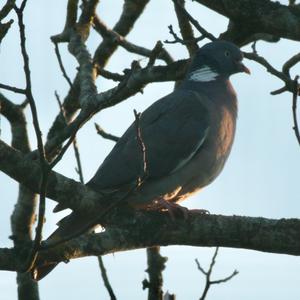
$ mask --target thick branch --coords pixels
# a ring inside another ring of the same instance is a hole
[[[61,139],[61,130],[66,128],[66,124],[65,119],[67,122],[72,119],[74,115],[80,107],[79,103],[80,85],[79,75],[77,74],[73,82],[72,88],[70,90],[63,103],[65,113],[65,117],[60,113],[56,118],[49,132],[47,142],[45,147],[47,154],[56,148],[70,136],[70,132],[66,137]],[[130,31],[136,21],[142,13],[149,0],[144,0],[140,1],[134,0],[126,0],[120,18],[114,27],[113,30],[125,37]],[[94,64],[101,68],[105,66],[111,56],[112,56],[118,45],[110,39],[104,39],[100,44],[97,49],[94,56]],[[89,18],[81,16],[79,19],[80,21],[80,27],[86,27],[88,26],[83,26],[82,21]],[[87,7],[82,13],[87,12],[92,10]],[[91,1],[93,5],[98,1]],[[49,156],[55,156],[54,152]],[[90,32],[86,29],[86,33]],[[90,26],[91,22],[88,23]]]
[[[143,12],[149,0],[126,0],[124,4],[122,14],[120,18],[112,30],[123,36],[125,36],[130,32],[136,21],[140,16]],[[95,64],[99,65],[100,67],[104,67],[109,59],[118,47],[118,42],[113,38],[105,38],[95,52],[94,59]]]
[[[181,0],[177,1],[173,1],[175,10],[177,16],[178,22],[180,29],[181,35],[184,41],[190,41],[190,42],[186,44],[187,50],[189,51],[189,55],[192,57],[198,49],[199,48],[195,39],[192,27],[187,17],[183,12],[182,14],[182,10],[177,3],[184,7],[185,3],[185,0]]]
[[[130,42],[125,38],[119,34],[115,31],[108,28],[99,18],[96,15],[93,21],[95,30],[105,38],[109,38],[114,41],[119,45],[121,46],[129,52],[135,53],[146,57],[150,57],[152,51],[146,48],[137,45]],[[159,53],[158,58],[164,60],[167,64],[173,62],[173,60],[169,53],[163,48],[161,52]]]
[[[152,248],[147,248],[147,259],[148,267],[146,271],[149,275],[149,280],[145,279],[143,282],[143,289],[149,288],[148,289],[148,300],[162,300],[163,298],[163,293],[162,289],[163,285],[163,278],[162,273],[165,268],[165,264],[168,258],[161,256],[160,251],[160,247],[150,247]]]
[[[83,185],[58,173],[51,171],[48,180],[47,197],[56,201],[66,208],[84,209],[92,209],[91,205],[93,206],[99,202],[100,195],[94,192]],[[0,139],[0,170],[7,174],[9,176],[30,189],[34,192],[39,192],[41,173],[41,169],[37,161],[33,161],[20,152],[10,147],[2,141]]]
[[[35,221],[36,195],[31,191],[22,185],[19,185],[19,192],[18,199],[11,217],[12,238],[16,249],[25,249],[31,244],[32,236],[32,227]],[[26,126],[26,120],[22,106],[16,105],[10,101],[0,93],[0,100],[1,112],[7,119],[10,122],[12,134],[12,146],[24,153],[29,153],[30,149],[28,136]],[[21,300],[27,299],[38,300],[39,298],[37,283],[32,280],[30,274],[27,273],[17,272],[18,295],[18,299]]]
[[[222,0],[224,1],[216,0],[194,0],[229,18],[238,30],[236,30],[236,36],[231,35],[232,39],[238,44],[243,44],[245,39],[254,34],[263,33],[280,37],[300,41],[300,11],[298,6],[289,6],[283,5],[278,2],[267,0]]]
[[[49,262],[66,261],[70,259],[94,255],[103,255],[117,252],[161,245],[161,246],[176,245],[203,246],[214,246],[249,249],[266,252],[294,255],[300,255],[300,243],[299,239],[300,231],[300,219],[282,219],[278,220],[272,219],[236,216],[204,215],[197,212],[190,212],[187,220],[181,219],[176,219],[176,223],[171,220],[168,213],[154,212],[137,212],[129,218],[126,215],[123,219],[119,215],[115,217],[115,221],[119,223],[119,228],[108,228],[105,232],[97,234],[89,234],[70,241],[57,247],[40,252],[41,258]]]

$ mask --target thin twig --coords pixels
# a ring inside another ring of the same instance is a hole
[[[45,152],[42,139],[42,133],[39,124],[37,111],[34,98],[32,92],[31,83],[31,79],[28,54],[26,49],[26,45],[25,26],[23,20],[23,12],[28,1],[24,0],[21,4],[20,8],[14,5],[14,9],[17,15],[18,19],[20,37],[20,41],[21,51],[23,59],[24,65],[24,71],[26,83],[25,93],[29,103],[33,120],[33,123],[38,146],[39,155],[40,163],[42,171],[42,176],[40,186],[40,198],[39,202],[38,223],[36,229],[36,233],[32,248],[28,259],[22,269],[25,271],[29,270],[33,267],[37,254],[39,248],[42,240],[42,233],[44,221],[45,209],[45,202],[47,185],[48,177],[50,170],[47,161],[45,157]]]
[[[125,77],[125,75],[123,75],[116,73],[111,72],[102,68],[99,68],[97,65],[97,74],[107,79],[110,79],[114,81],[118,82],[122,81]]]
[[[103,38],[109,38],[115,42],[129,52],[141,55],[146,57],[150,57],[152,51],[144,47],[140,46],[139,46],[128,41],[125,37],[121,35],[117,32],[113,30],[108,28],[97,15],[93,18],[94,28]],[[170,54],[169,54],[167,50],[162,47],[162,48],[158,56],[158,58],[164,61],[168,64],[174,61]]]
[[[293,81],[290,77],[289,74],[286,74],[276,69],[263,57],[253,52],[251,53],[247,52],[243,52],[244,57],[246,58],[254,61],[265,67],[268,72],[278,78],[282,80],[285,84],[285,86],[281,88],[271,92],[272,95],[276,95],[286,91],[290,91],[293,92]]]
[[[76,172],[78,173],[80,182],[84,185],[84,181],[82,167],[79,150],[77,144],[77,140],[78,139],[74,138],[73,143],[73,147],[76,160],[77,164],[77,168],[75,168]],[[55,92],[55,96],[59,106],[61,113],[65,119],[65,120],[67,124],[65,112],[63,105],[57,92],[56,90]]]
[[[287,61],[285,63],[282,68],[282,71],[285,75],[290,76],[290,69],[294,66],[299,62],[300,62],[300,53],[297,53],[297,54],[293,56]]]
[[[24,89],[22,89],[15,87],[0,83],[0,89],[3,89],[11,91],[17,93],[22,94],[26,94],[26,90]]]
[[[292,104],[293,120],[294,124],[293,129],[295,133],[295,135],[299,145],[300,145],[300,136],[298,123],[297,114],[297,101],[299,93],[299,87],[298,80],[299,76],[296,76],[294,80],[294,87]]]
[[[73,86],[73,85],[68,75],[67,74],[63,64],[63,61],[62,61],[59,49],[58,43],[54,41],[53,42],[55,47],[55,51],[58,61],[60,68],[62,72],[64,78],[65,78],[69,85],[72,90]]]
[[[98,256],[99,267],[100,267],[101,274],[105,287],[108,292],[110,296],[111,300],[117,300],[116,296],[115,295],[111,285],[108,278],[106,269],[103,262],[102,256]]]
[[[143,183],[145,178],[147,174],[147,169],[146,152],[146,148],[142,138],[142,134],[140,125],[140,121],[141,113],[136,113],[138,112],[134,109],[136,131],[136,133],[138,144],[140,148],[142,154],[141,171],[141,176],[138,177],[137,182],[138,182],[137,186],[139,186]]]
[[[201,298],[200,296],[200,300],[204,300],[207,295],[209,288],[210,290],[211,285],[216,284],[224,283],[224,282],[228,281],[238,274],[238,270],[234,270],[232,274],[222,279],[216,280],[212,280],[210,279],[214,266],[216,262],[216,258],[218,254],[219,247],[216,247],[216,249],[211,261],[208,271],[205,271],[201,266],[198,260],[199,259],[195,259],[196,264],[198,269],[201,273],[205,275],[206,279],[206,283]]]
[[[84,184],[84,180],[82,166],[81,161],[80,154],[77,142],[77,141],[76,137],[73,141],[73,147],[76,160],[77,164],[77,168],[75,168],[76,172],[78,173],[80,182],[83,184]]]
[[[193,25],[204,37],[210,39],[208,40],[214,41],[218,39],[214,36],[214,35],[210,33],[201,26],[197,20],[193,18],[181,4],[178,0],[171,0],[175,3],[174,4],[178,6],[178,7],[182,12],[182,14],[186,16]]]
[[[98,134],[104,138],[105,139],[106,139],[116,142],[119,140],[119,137],[116,136],[108,133],[103,130],[97,123],[94,123],[97,133]]]
[[[189,53],[190,57],[193,57],[196,52],[199,48],[197,44],[197,40],[194,36],[193,28],[192,27],[186,15],[182,13],[182,11],[174,1],[174,6],[177,17],[178,23],[180,29],[181,35],[183,39],[186,43],[185,45]],[[178,0],[178,4],[179,2],[184,8],[185,4],[185,0]],[[204,39],[204,36],[200,37]]]
[[[165,40],[164,43],[172,44],[179,43],[183,45],[189,46],[188,45],[196,43],[204,39],[205,37],[206,36],[202,35],[200,37],[192,39],[193,40],[186,40],[182,39],[178,36],[174,30],[172,25],[170,25],[168,26],[169,32],[173,37],[174,39],[173,41],[169,40]]]
[[[80,128],[81,124],[77,127],[75,128],[72,134],[69,139],[66,143],[62,148],[59,153],[55,158],[50,164],[50,168],[52,169],[62,158],[68,149],[69,147],[73,142],[76,137],[76,135],[78,131]]]

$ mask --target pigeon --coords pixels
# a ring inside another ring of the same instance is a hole
[[[229,80],[230,76],[236,73],[243,72],[250,74],[249,69],[242,63],[243,55],[239,48],[232,43],[226,41],[218,40],[205,45],[198,50],[191,62],[185,77],[180,86],[171,93],[155,102],[142,113],[137,121],[132,124],[114,146],[93,177],[86,185],[97,192],[107,195],[113,195],[134,208],[145,208],[158,207],[167,209],[171,212],[179,207],[178,203],[211,183],[221,172],[230,153],[234,139],[237,115],[237,96]],[[97,224],[91,224],[91,217],[78,212],[73,212],[61,221],[58,228],[46,241],[46,245],[54,241],[71,238],[83,228],[87,229]],[[40,264],[38,262],[32,273],[35,280],[39,280],[49,273],[57,264]]]

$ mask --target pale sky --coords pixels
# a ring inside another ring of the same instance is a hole
[[[270,91],[281,87],[282,83],[256,64],[245,60],[245,64],[251,69],[252,75],[239,74],[231,78],[239,99],[239,114],[236,137],[232,153],[222,174],[207,188],[183,203],[187,207],[208,209],[212,214],[258,216],[270,218],[300,218],[299,192],[300,148],[294,136],[292,128],[291,94],[270,95]],[[240,274],[227,283],[213,287],[206,299],[266,299],[279,300],[284,299],[295,300],[300,298],[300,259],[293,256],[271,254],[245,250],[220,248],[214,278],[218,279],[229,275],[236,268]],[[58,111],[54,95],[55,89],[64,98],[69,86],[61,75],[49,36],[59,33],[64,25],[66,1],[29,1],[25,14],[28,48],[32,73],[34,95],[36,100],[44,138]],[[173,83],[158,83],[146,87],[144,93],[136,95],[120,105],[108,109],[95,116],[80,132],[78,136],[85,180],[89,180],[114,144],[102,139],[95,132],[93,122],[98,122],[105,130],[120,136],[134,119],[132,110],[142,111],[152,103],[172,90]],[[40,283],[41,300],[60,299],[109,299],[103,286],[96,257],[72,260],[69,264],[61,264]],[[215,248],[177,247],[162,248],[162,254],[169,257],[164,275],[164,290],[176,294],[178,299],[199,299],[204,285],[204,279],[197,269],[193,258],[198,258],[202,266],[208,266]],[[113,287],[118,299],[147,299],[147,294],[142,289],[142,281],[146,276],[146,257],[144,249],[104,256],[104,261]],[[152,0],[128,37],[129,40],[145,47],[153,48],[157,40],[171,39],[167,26],[171,23],[178,32],[177,24],[171,0]],[[0,82],[20,87],[24,84],[20,53],[16,22],[3,41],[0,50]],[[2,200],[0,206],[0,247],[11,246],[9,220],[16,198],[16,183],[0,172],[0,193]],[[290,57],[300,50],[296,42],[282,41],[277,44],[258,43],[257,50],[278,68]],[[187,0],[189,10],[207,30],[217,35],[226,29],[227,19],[195,3]],[[108,26],[112,26],[119,17],[123,1],[102,0],[97,10]],[[0,271],[1,300],[16,299],[15,273]],[[119,72],[130,66],[131,61],[142,57],[119,50],[111,59],[107,69]],[[71,148],[55,170],[77,180],[73,152]],[[51,211],[55,203],[48,200],[44,238],[55,229],[55,223],[62,215],[55,215]],[[74,58],[67,52],[66,45],[62,45],[61,50],[69,77],[73,78],[77,65]],[[175,59],[187,58],[187,52],[182,45],[164,45]],[[1,139],[10,142],[10,129],[5,119],[1,116]],[[101,41],[96,33],[92,33],[88,42],[91,53]],[[109,81],[97,79],[98,91],[104,91],[116,84]],[[7,97],[19,104],[23,97],[5,91]],[[33,148],[35,143],[30,117],[28,122]],[[299,66],[294,73],[300,73]]]

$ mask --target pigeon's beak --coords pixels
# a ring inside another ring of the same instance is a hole
[[[251,73],[249,69],[241,62],[243,61],[237,61],[236,63],[238,72],[244,72],[250,75]]]

